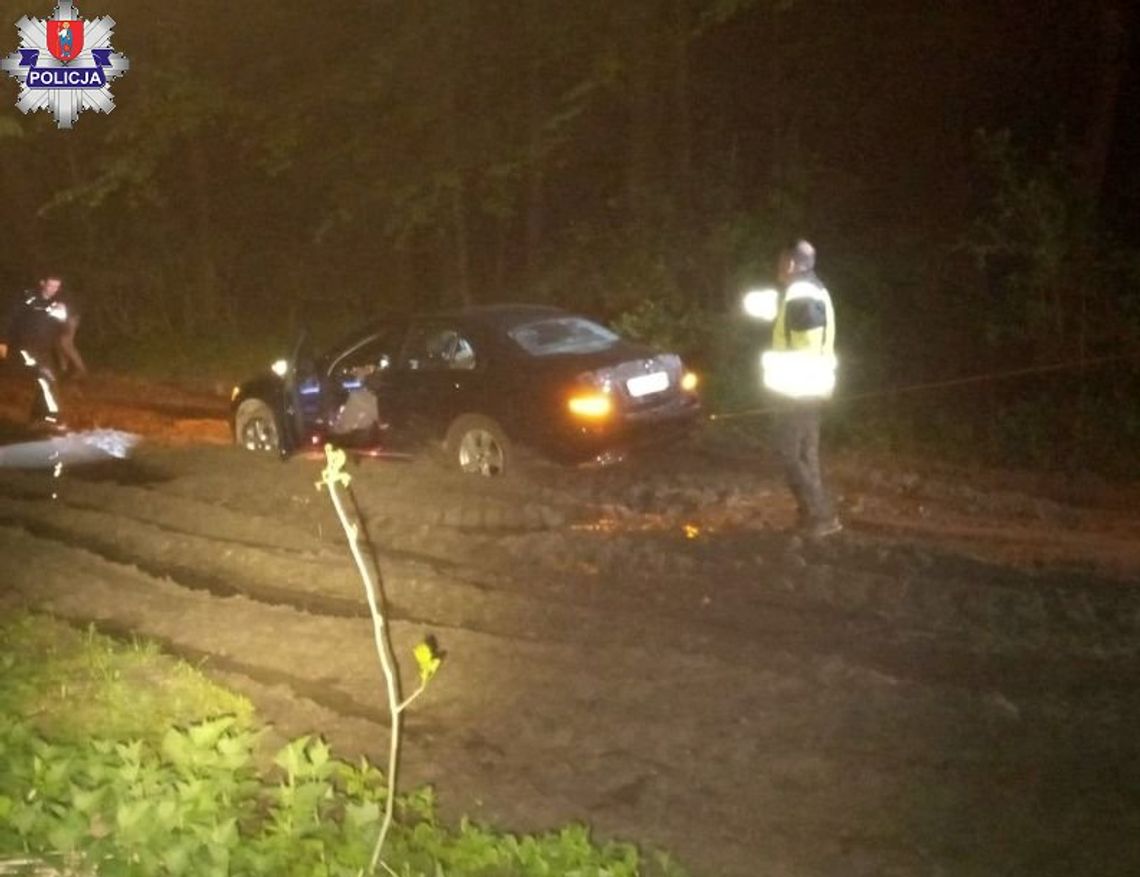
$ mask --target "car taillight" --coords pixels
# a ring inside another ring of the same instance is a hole
[[[613,412],[614,407],[613,398],[609,393],[599,392],[578,393],[568,400],[568,410],[577,417],[595,420],[608,418]]]

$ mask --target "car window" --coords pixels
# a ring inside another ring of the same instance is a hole
[[[402,367],[412,370],[434,371],[457,370],[471,370],[477,367],[476,351],[470,340],[458,330],[452,327],[437,325],[414,326],[410,333],[401,362]]]
[[[509,337],[525,351],[534,356],[549,356],[561,354],[593,353],[608,349],[620,341],[620,336],[601,325],[580,317],[567,316],[541,319],[519,325],[508,331]]]
[[[361,381],[368,376],[389,369],[396,360],[403,334],[399,329],[393,328],[384,330],[358,343],[343,354],[334,362],[331,371],[332,375],[337,378],[355,378]]]

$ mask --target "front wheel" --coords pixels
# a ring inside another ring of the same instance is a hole
[[[505,475],[513,461],[513,453],[510,441],[499,424],[490,418],[480,415],[465,415],[454,422],[448,432],[445,445],[450,461],[465,473],[491,477]]]
[[[256,399],[247,399],[238,406],[234,421],[234,432],[236,444],[254,452],[278,455],[281,451],[281,443],[277,420],[271,408],[263,401]]]

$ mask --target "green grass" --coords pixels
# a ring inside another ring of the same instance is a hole
[[[74,742],[94,737],[158,741],[171,725],[188,724],[209,716],[234,715],[243,727],[250,727],[254,722],[253,708],[249,701],[213,683],[193,667],[163,654],[155,644],[137,640],[125,646],[95,632],[92,627],[83,632],[49,617],[24,615],[0,624],[0,713],[25,718],[34,729],[57,740]]]
[[[90,630],[83,632],[46,617],[27,615],[0,622],[0,873],[114,877],[357,877],[369,862],[387,792],[385,778],[364,760],[352,763],[337,759],[319,736],[293,740],[270,758],[259,753],[262,737],[251,705],[146,643],[120,644]],[[385,851],[385,866],[400,877],[644,877],[679,877],[683,872],[665,855],[644,856],[630,844],[594,842],[585,826],[575,825],[540,835],[512,835],[465,822],[449,827],[437,818],[432,790],[422,789],[396,799],[397,820]]]

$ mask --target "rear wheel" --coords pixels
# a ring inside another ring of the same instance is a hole
[[[493,477],[504,475],[513,464],[514,456],[510,441],[499,424],[490,418],[480,415],[465,415],[454,422],[448,432],[445,445],[451,463],[465,473]]]
[[[278,454],[281,450],[280,435],[276,418],[270,407],[263,401],[256,399],[247,399],[239,405],[235,417],[235,442],[240,446],[255,452],[270,454]]]

